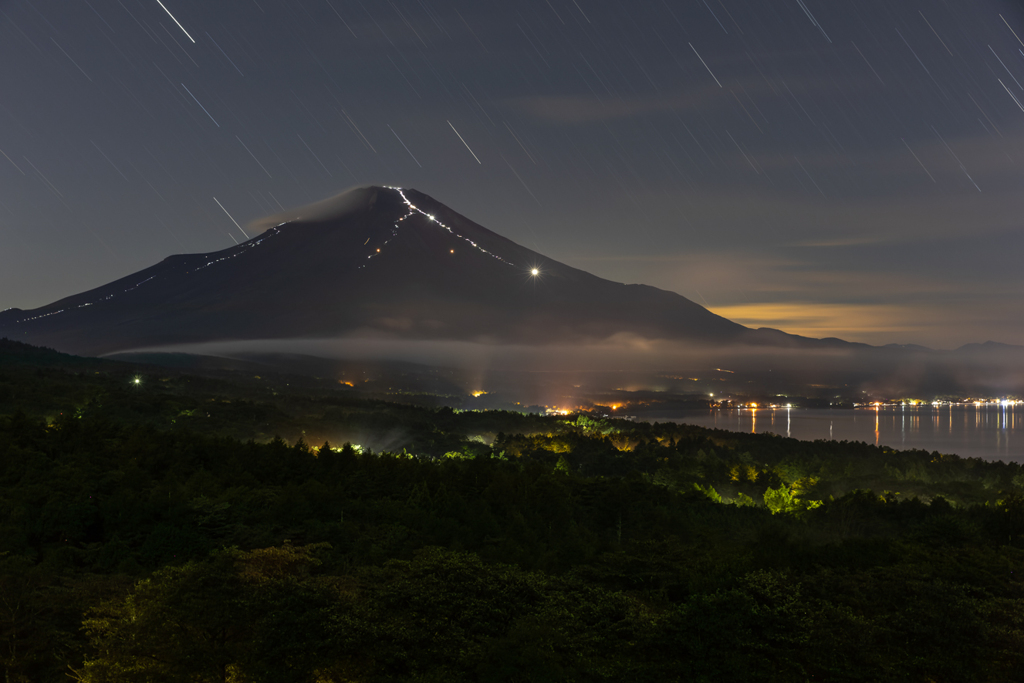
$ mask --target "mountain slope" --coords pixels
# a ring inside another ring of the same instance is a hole
[[[175,255],[149,268],[96,289],[29,311],[13,309],[0,314],[0,335],[78,354],[94,355],[151,346],[214,340],[329,337],[369,332],[419,339],[483,340],[504,343],[570,343],[608,338],[621,332],[642,337],[720,343],[759,336],[674,293],[647,286],[617,284],[556,262],[487,230],[419,191],[371,186],[350,191],[327,202],[297,210],[244,244],[211,254]]]

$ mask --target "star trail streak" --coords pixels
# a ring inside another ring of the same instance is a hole
[[[462,136],[455,128],[453,124],[449,120],[448,123],[449,125],[455,133],[466,148],[477,162],[478,164],[482,163],[473,150],[471,149]]]
[[[157,0],[157,2],[171,18],[175,23],[185,34],[194,44],[196,42],[188,32],[166,7],[160,0]]]

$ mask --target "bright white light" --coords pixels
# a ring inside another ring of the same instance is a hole
[[[540,272],[538,268],[535,268],[531,269],[530,274],[533,276],[538,276]]]

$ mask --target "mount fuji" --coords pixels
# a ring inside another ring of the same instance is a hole
[[[738,342],[791,344],[799,338],[776,332],[751,330],[717,315],[677,294],[648,286],[614,283],[545,257],[484,228],[419,191],[390,187],[361,187],[327,200],[264,220],[262,233],[243,244],[213,253],[170,256],[158,264],[95,289],[31,310],[10,309],[0,314],[0,336],[82,355],[100,355],[150,347],[229,340],[324,338],[376,334],[405,339],[457,340],[501,344],[574,344],[627,334],[642,338],[716,344]]]

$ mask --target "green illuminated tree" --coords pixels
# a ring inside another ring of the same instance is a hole
[[[568,461],[564,455],[560,455],[556,464],[554,468],[554,472],[559,473],[566,475],[571,475],[572,471],[571,467]]]
[[[800,514],[808,510],[814,509],[822,505],[822,501],[813,501],[803,500],[796,497],[790,487],[783,483],[777,488],[767,488],[764,494],[764,500],[766,505],[773,514]]]

